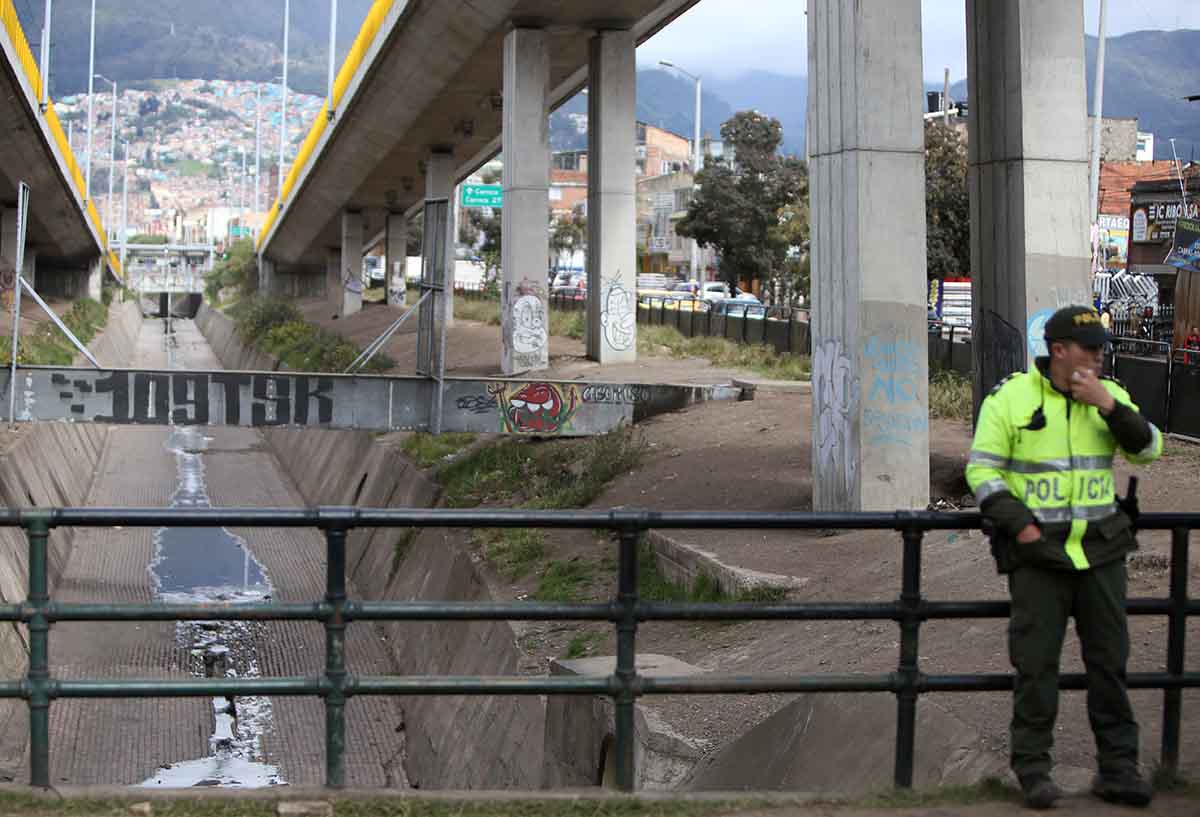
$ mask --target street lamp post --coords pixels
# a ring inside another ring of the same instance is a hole
[[[118,99],[116,82],[96,73],[95,77],[110,83],[113,89],[109,164],[108,183],[108,193],[106,211],[106,230],[112,232],[114,202],[113,201],[115,168],[115,147],[117,127]]]
[[[337,14],[338,4],[337,0],[331,0],[329,46],[328,65],[327,100],[327,120],[333,120],[335,116],[334,103],[333,97],[334,93],[335,71]]]
[[[49,99],[50,50],[51,34],[52,0],[45,0],[40,60],[41,90],[39,101],[40,110],[44,113],[48,107]]]
[[[284,178],[283,172],[287,131],[287,94],[288,54],[290,11],[290,0],[285,0],[284,19],[283,54],[283,64],[281,82],[282,93],[279,152],[277,197],[280,208],[282,206],[282,190]]]
[[[88,109],[87,113],[88,119],[85,182],[85,203],[90,199],[93,135],[94,126],[93,113],[93,103],[95,52],[96,0],[91,0],[91,13],[88,82]]]
[[[700,172],[702,161],[701,138],[701,104],[702,82],[700,77],[691,73],[669,61],[661,60],[660,64],[666,67],[671,68],[694,81],[695,89],[694,132],[693,157],[693,192],[696,188],[696,175]],[[703,277],[700,269],[698,243],[694,237],[691,241],[691,275],[698,283],[700,288],[699,297],[703,297]]]
[[[123,141],[123,150],[124,166],[122,196],[123,196],[122,209],[122,224],[120,237],[121,241],[120,264],[122,270],[128,281],[128,274],[125,270],[126,256],[126,249],[128,229],[128,142]]]
[[[256,214],[260,212],[260,176],[261,132],[261,85],[256,82],[256,101],[254,179],[254,187],[253,210]]]

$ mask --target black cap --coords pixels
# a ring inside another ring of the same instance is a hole
[[[1100,315],[1093,307],[1083,306],[1071,306],[1057,310],[1045,323],[1044,337],[1047,342],[1072,340],[1082,345],[1095,347],[1102,346],[1108,341],[1108,334],[1101,321]]]

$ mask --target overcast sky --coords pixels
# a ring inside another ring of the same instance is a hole
[[[805,0],[700,0],[699,4],[639,49],[639,62],[644,67],[652,66],[660,59],[670,59],[687,68],[689,60],[727,77],[755,69],[787,74],[807,74]],[[922,0],[924,74],[927,79],[941,80],[944,67],[950,67],[952,81],[966,78],[965,0]],[[1200,3],[1195,0],[1108,0],[1108,33],[1112,35],[1147,29],[1200,28]],[[1097,32],[1099,0],[1085,0],[1085,30],[1094,36]]]

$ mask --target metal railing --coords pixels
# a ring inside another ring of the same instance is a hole
[[[928,601],[921,593],[922,542],[925,531],[979,529],[978,513],[735,513],[634,511],[382,510],[321,507],[302,509],[44,509],[0,511],[0,526],[24,528],[29,546],[29,590],[26,602],[0,606],[0,619],[28,625],[29,663],[25,679],[0,682],[0,697],[26,699],[30,714],[30,773],[33,786],[50,786],[49,710],[55,699],[229,696],[319,696],[325,701],[325,785],[336,788],[345,786],[346,702],[355,695],[607,695],[615,701],[615,782],[626,792],[634,787],[634,704],[639,696],[670,694],[888,692],[897,696],[894,781],[898,787],[912,787],[918,696],[930,692],[986,692],[1012,689],[1010,674],[924,674],[918,662],[921,623],[930,620],[1008,617],[1008,601]],[[48,538],[51,528],[116,526],[319,528],[325,534],[327,553],[326,591],[322,600],[307,603],[245,603],[64,604],[51,600],[48,582]],[[617,595],[611,601],[594,603],[393,601],[351,601],[346,594],[346,544],[348,531],[357,528],[514,528],[605,529],[615,533],[619,551]],[[898,530],[902,541],[901,592],[893,602],[660,603],[639,598],[639,538],[649,529]],[[219,679],[61,679],[50,676],[48,645],[51,624],[58,621],[199,621],[313,620],[325,627],[325,671],[323,676]],[[344,646],[347,626],[353,622],[444,621],[608,621],[616,627],[616,668],[610,676],[359,676],[347,671]],[[640,622],[682,620],[895,621],[900,629],[898,666],[893,673],[644,677],[636,671],[636,637]],[[1129,614],[1167,616],[1166,672],[1129,673],[1128,687],[1164,689],[1161,764],[1170,769],[1178,768],[1183,688],[1200,688],[1200,672],[1184,672],[1187,618],[1200,615],[1200,601],[1188,599],[1189,534],[1200,526],[1200,513],[1142,514],[1140,529],[1172,530],[1169,596],[1128,600]],[[1083,674],[1062,674],[1060,688],[1084,689]]]

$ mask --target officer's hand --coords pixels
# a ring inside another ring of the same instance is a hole
[[[1018,543],[1023,544],[1030,544],[1040,539],[1042,535],[1041,530],[1034,524],[1030,523],[1018,533],[1016,538]]]
[[[1099,408],[1101,412],[1107,415],[1115,406],[1115,400],[1092,370],[1088,369],[1074,371],[1071,378],[1071,393],[1073,398],[1080,402]]]

